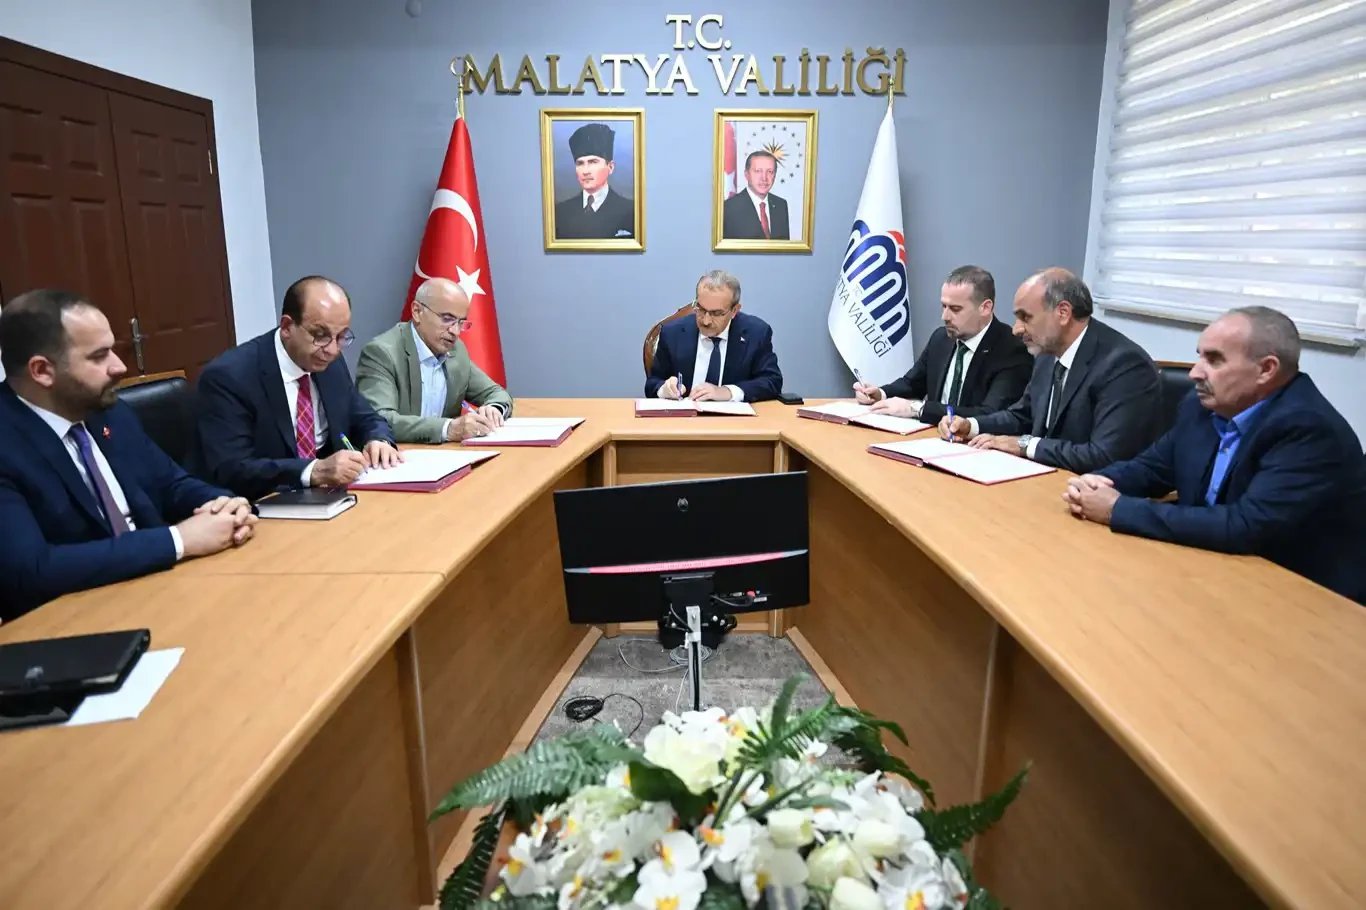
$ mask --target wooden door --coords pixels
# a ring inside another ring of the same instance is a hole
[[[209,126],[203,114],[111,92],[109,100],[131,274],[146,372],[183,369],[193,378],[210,359],[234,344],[228,300],[227,273],[218,189],[212,166]]]
[[[117,167],[106,91],[92,85],[0,59],[0,295],[7,299],[37,287],[58,287],[77,292],[96,302],[109,318],[118,342],[115,352],[133,368],[130,322],[135,312]]]

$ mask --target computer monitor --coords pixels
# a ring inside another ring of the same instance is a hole
[[[714,644],[735,624],[732,614],[800,606],[809,602],[809,545],[806,472],[782,473],[555,491],[554,501],[567,605],[571,622],[588,624],[658,621],[662,643],[687,639],[693,668],[694,707],[698,706],[701,691],[697,671],[701,644]]]

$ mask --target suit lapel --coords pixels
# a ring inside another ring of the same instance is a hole
[[[346,371],[345,361],[339,358],[321,372],[312,374],[314,387],[326,411],[328,426],[328,441],[333,452],[341,449],[340,436],[351,432],[349,421],[349,402],[346,398],[345,386],[340,382],[336,370]],[[353,440],[358,449],[363,443]]]
[[[158,527],[164,523],[144,494],[137,478],[123,469],[123,461],[117,453],[112,433],[103,415],[99,415],[86,421],[87,428],[95,444],[101,451],[124,495],[131,517],[138,528]]]
[[[284,387],[284,381],[275,349],[274,334],[264,336],[258,356],[258,363],[261,380],[271,415],[284,444],[291,457],[297,452],[297,447],[292,416],[289,411],[288,403]]]
[[[468,371],[463,368],[467,357],[462,341],[457,341],[444,363],[447,387],[443,414],[458,415],[459,409],[468,387]]]
[[[998,326],[1004,326],[993,317],[991,322],[973,354],[962,381],[962,389],[959,396],[966,394],[968,389],[980,381],[980,377],[987,367],[998,332]]]
[[[0,389],[11,410],[14,424],[36,450],[40,460],[52,466],[73,498],[95,524],[108,532],[109,526],[102,514],[90,489],[81,477],[64,442],[4,384],[0,382]]]
[[[1067,373],[1061,398],[1054,415],[1053,426],[1057,427],[1061,422],[1066,409],[1086,379],[1099,341],[1098,325],[1093,322],[1079,346],[1071,367]],[[1049,385],[1051,390],[1051,369],[1050,365]]]
[[[725,350],[724,368],[722,372],[722,385],[736,384],[736,377],[748,355],[748,347],[747,334],[732,322]]]
[[[413,331],[410,324],[401,333],[401,346],[402,358],[398,368],[407,379],[406,386],[400,385],[399,412],[403,414],[421,414],[422,394],[420,360],[413,337]]]
[[[695,320],[690,320],[681,327],[684,333],[682,355],[675,367],[683,374],[683,383],[691,390],[693,378],[692,374],[695,365],[700,335]]]
[[[1046,424],[1053,365],[1058,359],[1050,355],[1042,355],[1036,358],[1036,364],[1029,388],[1031,399],[1032,421],[1031,434],[1040,437],[1047,436],[1047,428]]]
[[[938,402],[942,400],[947,371],[952,361],[954,346],[954,342],[948,337],[947,332],[936,332],[929,343],[935,347],[927,353],[926,370],[926,400]]]

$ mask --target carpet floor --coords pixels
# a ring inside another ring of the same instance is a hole
[[[614,722],[639,745],[647,731],[659,723],[665,710],[680,712],[691,709],[691,684],[684,685],[685,665],[674,663],[655,638],[600,638],[561,694],[555,708],[539,729],[537,739],[554,738],[583,723]],[[729,711],[746,705],[760,710],[777,695],[786,679],[799,672],[806,675],[793,700],[796,707],[804,709],[821,704],[829,694],[794,645],[787,638],[777,639],[761,634],[730,634],[702,666],[702,703]],[[571,698],[584,695],[606,699],[599,715],[578,723],[565,715],[564,706]]]

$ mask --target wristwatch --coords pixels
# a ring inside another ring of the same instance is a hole
[[[1035,437],[1027,434],[1018,437],[1019,455],[1027,457],[1029,447]]]

